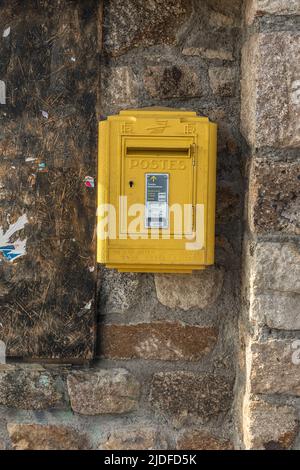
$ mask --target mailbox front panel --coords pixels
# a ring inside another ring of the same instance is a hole
[[[149,139],[139,138],[124,138],[122,164],[121,194],[127,196],[128,208],[139,203],[143,208],[143,219],[147,222],[141,226],[142,233],[148,233],[148,228],[170,228],[170,233],[174,234],[175,227],[173,218],[169,217],[168,208],[174,204],[194,204],[194,169],[191,152],[191,147],[193,143],[193,139],[188,138],[184,140],[167,137],[163,140],[154,137]],[[121,233],[128,232],[134,218],[134,214],[127,214],[126,228],[121,228]],[[155,222],[155,215],[161,211],[165,212],[162,222]],[[151,209],[154,217],[145,217]],[[126,221],[126,213],[124,217]]]
[[[213,262],[214,242],[215,187],[216,167],[216,126],[204,118],[198,117],[196,113],[173,110],[149,110],[137,110],[121,112],[119,116],[112,116],[106,121],[100,123],[99,148],[98,201],[98,261],[121,271],[172,272],[190,272],[195,269],[202,269]],[[104,237],[103,230],[105,217],[113,225]],[[102,208],[105,204],[109,204],[110,209],[106,211]]]

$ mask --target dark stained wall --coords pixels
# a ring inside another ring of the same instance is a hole
[[[0,339],[6,343],[8,355],[28,358],[89,359],[93,356],[95,333],[94,303],[95,291],[95,215],[96,185],[92,188],[96,170],[97,142],[97,123],[96,112],[98,77],[98,57],[101,44],[101,1],[85,0],[32,0],[22,1],[2,0],[0,6],[0,241]],[[86,176],[91,176],[90,185],[85,181]]]

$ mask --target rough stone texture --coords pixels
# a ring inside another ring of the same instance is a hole
[[[299,79],[300,73],[300,66],[299,61],[289,59],[298,57],[300,52],[300,34],[294,34],[286,32],[278,32],[276,33],[263,33],[253,35],[245,44],[242,53],[242,92],[241,129],[250,144],[256,147],[271,146],[284,148],[289,147],[300,147],[300,83]]]
[[[184,275],[155,275],[155,283],[158,300],[164,305],[170,308],[179,308],[186,311],[192,308],[200,308],[202,309],[214,303],[220,295],[223,283],[223,270],[216,268],[210,268],[193,274],[188,276]]]
[[[184,360],[189,361],[197,361],[212,350],[216,343],[218,333],[216,328],[192,326],[177,322],[176,323],[166,322],[158,322],[154,323],[141,323],[133,325],[114,324],[100,325],[99,334],[100,354],[107,358],[114,359],[130,359],[135,358],[154,359],[172,361]]]
[[[276,405],[270,404],[258,399],[250,399],[245,402],[244,413],[244,441],[246,449],[270,450],[281,449],[291,449],[298,430],[299,429],[296,410],[290,406]]]
[[[100,446],[100,449],[105,450],[142,450],[161,449],[165,448],[165,444],[166,443],[162,444],[159,434],[156,428],[145,425],[140,425],[139,427],[133,426],[116,430],[109,434],[107,440],[104,444]]]
[[[64,378],[64,373],[60,370],[47,370],[40,366],[22,366],[0,365],[0,404],[10,408],[42,410],[51,408],[60,409],[67,407],[66,388]]]
[[[265,326],[266,325],[271,328],[289,330],[300,330],[300,324],[299,306],[300,296],[299,269],[300,251],[296,243],[262,242],[250,243],[248,248],[247,263],[249,267],[249,317],[253,325]]]
[[[108,5],[106,1],[106,9],[104,13],[105,19],[104,44],[106,53],[116,56],[123,54],[131,48],[151,46],[158,44],[175,44],[177,41],[177,35],[178,31],[191,14],[192,6],[190,0],[153,0],[146,2],[143,0],[129,0],[125,3],[118,0],[111,0]]]
[[[228,223],[228,221],[239,218],[241,211],[241,196],[237,187],[236,189],[233,184],[222,182],[219,186],[217,193],[217,197],[216,218],[217,223]]]
[[[250,318],[253,324],[257,324],[261,326],[268,325],[270,328],[288,330],[300,330],[300,314],[299,310],[300,300],[300,294],[287,293],[287,294],[277,292],[273,292],[253,295],[250,300]]]
[[[85,436],[79,433],[75,430],[69,427],[61,425],[21,424],[8,423],[7,428],[14,450],[83,450],[88,448],[87,440]]]
[[[295,343],[297,338],[286,340],[271,340],[263,342],[250,342],[247,352],[247,355],[251,364],[250,379],[251,390],[253,393],[270,394],[283,394],[300,396],[300,368],[298,362],[293,361],[293,354],[295,351],[292,344],[297,345],[299,350],[299,343]],[[298,342],[300,339],[298,336]]]
[[[171,404],[167,403],[166,413],[162,403],[162,415],[195,427],[202,421],[213,418],[209,426],[213,438],[226,435],[225,431],[232,425],[232,384],[235,368],[233,357],[236,315],[239,310],[238,275],[240,260],[240,224],[242,195],[241,150],[243,144],[239,132],[239,88],[234,89],[232,98],[213,94],[209,84],[208,67],[236,67],[236,85],[239,81],[240,33],[238,28],[241,2],[230,0],[158,0],[121,2],[116,0],[105,1],[105,48],[103,52],[89,46],[97,34],[89,26],[96,23],[101,31],[101,21],[94,12],[99,0],[77,0],[72,27],[76,37],[71,36],[66,48],[59,49],[59,44],[64,41],[65,35],[50,38],[41,20],[41,38],[55,70],[42,84],[47,91],[52,84],[59,98],[61,88],[68,88],[70,99],[62,117],[57,121],[54,112],[60,99],[52,104],[49,114],[41,133],[39,120],[36,116],[30,125],[36,132],[25,126],[24,139],[14,139],[15,131],[24,128],[28,118],[10,120],[11,132],[5,144],[5,156],[12,155],[5,172],[10,175],[11,201],[23,209],[13,182],[20,172],[13,173],[10,166],[15,164],[13,150],[21,142],[20,158],[30,156],[32,138],[47,143],[47,156],[65,166],[79,148],[86,161],[91,162],[90,142],[95,144],[97,133],[93,128],[98,119],[85,112],[87,102],[92,110],[96,83],[98,115],[108,115],[130,106],[164,105],[192,109],[217,121],[219,126],[218,143],[218,227],[217,265],[226,266],[226,272],[217,269],[210,282],[208,273],[199,274],[199,285],[190,277],[192,287],[189,294],[182,289],[183,303],[191,311],[183,312],[177,299],[173,310],[158,302],[152,275],[119,274],[114,271],[99,277],[98,311],[101,324],[113,323],[114,328],[123,328],[127,324],[134,338],[140,341],[134,325],[147,322],[184,320],[188,326],[169,329],[169,323],[164,328],[166,340],[157,326],[149,332],[150,340],[158,336],[160,349],[147,351],[173,361],[172,354],[180,348],[186,359],[201,353],[202,342],[214,337],[208,330],[204,341],[204,328],[196,327],[189,345],[188,340],[193,325],[220,324],[220,338],[216,349],[197,364],[181,362],[162,364],[155,359],[151,361],[139,360],[128,361],[128,366],[139,378],[143,386],[139,411],[128,415],[128,407],[137,407],[136,393],[120,380],[117,384],[109,371],[107,381],[94,368],[69,375],[69,389],[75,413],[117,413],[110,416],[71,416],[71,410],[66,413],[22,413],[22,420],[38,418],[39,422],[60,420],[75,421],[79,429],[86,429],[97,445],[110,429],[111,436],[107,440],[107,447],[151,446],[152,435],[147,427],[163,426],[160,433],[171,437],[170,447],[175,445],[176,434],[172,426],[168,427],[157,407],[158,419],[146,403],[153,371],[184,369],[176,384],[170,386]],[[58,245],[63,272],[68,271],[70,263],[65,263],[66,253],[89,273],[92,266],[88,257],[73,244],[81,227],[91,234],[95,224],[82,224],[81,211],[71,211],[71,217],[66,214],[63,227],[47,216],[41,227],[43,233],[53,226],[65,234],[72,233],[70,240]],[[62,175],[68,186],[61,185],[61,178],[55,178],[55,194],[61,197],[45,200],[51,203],[56,202],[60,214],[62,196],[71,194],[70,207],[77,207],[76,202],[83,191],[94,215],[95,192],[82,186],[86,166],[79,170],[77,166],[71,173],[68,169]],[[39,10],[52,20],[56,33],[57,15],[50,14],[58,3],[63,9],[76,1],[27,0],[32,10],[23,19],[30,37],[38,46],[39,24],[31,28],[33,12]],[[65,333],[69,320],[64,309],[59,309],[60,315],[49,316],[55,327],[49,336],[50,344],[63,349],[65,338],[56,338],[58,318],[64,320],[61,330]],[[49,283],[53,271],[40,262],[45,279],[42,291],[52,305],[57,305],[51,294],[61,292],[59,282]],[[76,300],[72,281],[62,296],[66,305]],[[31,326],[32,315],[40,315],[40,309],[27,308],[21,319]],[[151,76],[154,92],[146,89],[144,80],[149,74],[147,67],[157,67]],[[75,292],[82,294],[77,284],[87,281],[81,269],[76,270]],[[38,181],[46,179],[48,189],[53,189],[54,173],[37,176]],[[39,184],[25,195],[29,208],[40,188]],[[92,79],[97,69],[90,53],[100,60],[100,81]],[[81,305],[76,317],[82,326],[88,323]],[[24,283],[17,265],[13,270],[13,276],[22,288]],[[22,179],[25,188],[31,183],[32,165]],[[47,251],[47,260],[53,251],[52,237],[43,246]],[[75,121],[70,119],[72,104],[79,98]],[[47,205],[39,203],[35,208],[38,213],[48,214]],[[79,325],[75,322],[67,337],[76,337]],[[72,129],[72,139],[64,134],[67,121]],[[83,24],[86,36],[78,35],[77,23]],[[182,50],[192,49],[200,56],[183,55]],[[122,355],[127,344],[117,337]],[[76,76],[84,67],[84,83]],[[109,368],[115,365],[108,359],[101,365]],[[63,29],[66,17],[62,15],[58,22]],[[35,78],[29,75],[33,89],[37,85]],[[22,295],[18,295],[17,301],[23,309]],[[27,45],[26,37],[21,36],[20,44]],[[20,82],[23,74],[11,74]],[[36,100],[37,113],[43,108]],[[19,83],[12,82],[15,86],[17,98]],[[178,70],[183,74],[177,84]],[[39,60],[39,51],[31,57]],[[160,87],[160,79],[169,82]],[[167,383],[163,399],[169,392]],[[7,4],[23,3],[4,0]],[[125,415],[117,414],[126,407]],[[23,342],[23,334],[15,335]],[[12,38],[16,38],[12,23]],[[59,140],[54,139],[59,128]],[[88,345],[90,336],[86,335],[85,340]],[[174,402],[175,412],[169,410]],[[32,347],[41,340],[38,336]],[[89,305],[90,297],[82,305]],[[199,312],[199,303],[205,310]],[[224,287],[220,295],[224,274]],[[214,437],[215,425],[219,429]],[[87,204],[82,207],[84,216]],[[14,59],[18,64],[19,54]],[[0,16],[6,22],[5,14]]]
[[[299,0],[247,0],[246,5],[245,19],[248,24],[252,23],[256,17],[259,17],[265,15],[300,15],[300,5]]]
[[[232,96],[235,90],[236,72],[235,68],[231,67],[209,67],[209,73],[210,85],[213,92],[216,95],[227,97]]]
[[[252,35],[244,44],[241,53],[241,108],[240,123],[241,131],[247,139],[250,144],[256,144],[256,133],[255,122],[257,118],[256,115],[256,107],[257,93],[256,84],[257,80],[256,75],[257,71],[255,65],[259,60],[257,48],[258,48],[258,35]]]
[[[209,25],[214,28],[219,27],[217,28],[230,27],[235,25],[235,20],[233,17],[219,13],[221,12],[212,11],[210,14],[209,21]]]
[[[102,105],[104,111],[109,109],[111,114],[114,110],[114,106],[118,108],[133,106],[137,104],[136,97],[138,88],[138,84],[134,75],[132,68],[125,66],[119,66],[115,67],[105,67],[102,76],[103,92],[101,97]]]
[[[175,65],[171,66],[155,66],[147,67],[144,77],[144,81],[145,89],[147,90],[151,97],[156,98],[163,99],[179,97],[182,99],[184,98],[201,96],[202,92],[202,89],[199,76],[196,70],[189,66],[184,66]]]
[[[240,1],[232,0],[207,0],[208,5],[212,10],[217,11],[225,15],[235,18],[239,17],[240,13],[241,6],[241,2]]]
[[[124,313],[134,306],[138,301],[138,291],[141,281],[141,277],[135,273],[120,273],[114,270],[102,268],[100,276],[100,286],[99,297],[101,304],[101,309],[103,313]]]
[[[229,440],[225,440],[214,436],[210,434],[205,431],[202,431],[195,429],[184,431],[177,440],[176,449],[181,450],[229,450],[233,449],[233,445]]]
[[[181,425],[188,420],[198,418],[202,421],[206,421],[224,411],[227,411],[230,407],[232,395],[232,382],[226,376],[203,373],[197,373],[182,371],[177,371],[173,372],[162,372],[154,374],[151,385],[150,398],[150,403],[157,414],[169,417],[175,426]]]
[[[250,282],[254,293],[261,293],[277,291],[281,293],[292,293],[300,294],[300,249],[296,243],[289,242],[285,243],[273,242],[257,242],[253,247],[253,255],[251,261],[251,275]]]
[[[185,41],[183,45],[183,55],[198,55],[205,59],[230,60],[234,60],[235,51],[237,42],[238,28],[233,28],[233,24],[237,24],[239,17],[240,2],[225,2],[220,1],[216,2],[211,0],[193,2],[194,9],[193,22],[190,22],[188,32],[185,36]],[[236,8],[235,11],[232,7],[234,3]]]
[[[197,56],[202,57],[206,59],[216,59],[232,61],[234,60],[232,52],[220,49],[215,49],[200,47],[187,47],[182,50],[183,55],[190,56]]]
[[[271,159],[267,161],[262,161],[255,159],[251,168],[249,190],[249,216],[251,229],[258,233],[262,233],[279,232],[300,235],[300,161],[284,162],[277,162]]]
[[[114,413],[118,414],[132,411],[137,408],[139,395],[139,383],[135,380],[133,376],[124,369],[113,369],[109,370],[102,370],[95,372],[90,371],[84,372],[82,371],[69,374],[67,380],[71,406],[74,412],[85,415],[93,415],[110,413]]]

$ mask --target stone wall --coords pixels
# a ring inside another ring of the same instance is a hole
[[[297,117],[299,98],[296,58],[299,46],[299,36],[296,32],[299,12],[298,2],[255,0],[243,2],[232,0],[131,0],[106,0],[104,4],[103,46],[100,58],[96,109],[99,119],[125,108],[158,105],[192,109],[218,123],[218,156],[215,266],[193,275],[160,275],[119,273],[99,267],[97,296],[98,340],[95,360],[87,366],[11,363],[0,365],[0,448],[27,449],[174,449],[291,448],[300,446],[298,425],[300,404],[299,373],[299,285],[299,130]]]
[[[294,446],[299,448],[300,374],[299,348],[300,344],[300,284],[300,210],[300,162],[299,158],[300,134],[299,120],[300,106],[300,69],[298,59],[300,48],[300,4],[296,1],[284,1],[248,0],[245,5],[245,19],[244,40],[242,50],[241,129],[250,146],[246,215],[246,228],[244,248],[244,308],[241,324],[241,338],[245,346],[245,368],[240,371],[246,386],[241,408],[243,439],[247,449],[288,449]]]
[[[124,2],[111,0],[104,2],[103,47],[100,62],[100,79],[97,108],[99,118],[129,107],[159,105],[192,109],[218,123],[218,179],[216,241],[216,263],[214,267],[193,275],[167,275],[123,274],[100,268],[98,276],[98,335],[97,360],[88,368],[11,364],[2,366],[0,373],[1,438],[4,446],[16,448],[167,448],[232,448],[236,439],[232,413],[234,396],[239,303],[243,193],[243,176],[242,141],[239,129],[240,95],[239,74],[240,38],[240,2],[224,1],[157,0],[146,2],[139,0]]]
[[[236,363],[237,319],[239,308],[239,297],[243,194],[243,176],[242,141],[239,130],[240,97],[239,70],[240,44],[240,2],[222,1],[158,0],[154,2],[132,1],[124,3],[114,0],[107,3],[104,12],[104,47],[101,72],[102,76],[101,113],[106,116],[125,108],[145,106],[166,106],[191,109],[218,122],[218,177],[216,233],[216,263],[214,267],[192,275],[119,274],[102,268],[99,273],[99,352],[103,366],[124,367],[140,380],[142,400],[138,417],[132,418],[138,427],[141,421],[159,427],[163,423],[166,428],[164,435],[168,446],[213,446],[230,447],[235,439],[235,431],[232,421],[233,393]]]

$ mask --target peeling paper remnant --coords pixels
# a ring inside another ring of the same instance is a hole
[[[4,30],[2,35],[4,39],[5,38],[9,36],[11,31],[11,28],[10,27],[8,27],[5,29]]]
[[[42,116],[47,119],[48,119],[49,115],[47,111],[41,110]]]
[[[92,300],[90,300],[84,307],[85,310],[90,310],[92,305]]]
[[[18,231],[23,229],[28,222],[27,214],[23,214],[14,224],[11,224],[6,232],[3,231],[2,227],[0,227],[0,252],[3,256],[5,260],[9,261],[13,261],[21,256],[26,255],[26,245],[27,239],[22,240],[18,239],[14,242],[10,242],[11,237]]]
[[[0,80],[0,104],[5,105],[6,103],[6,86],[4,81]]]

